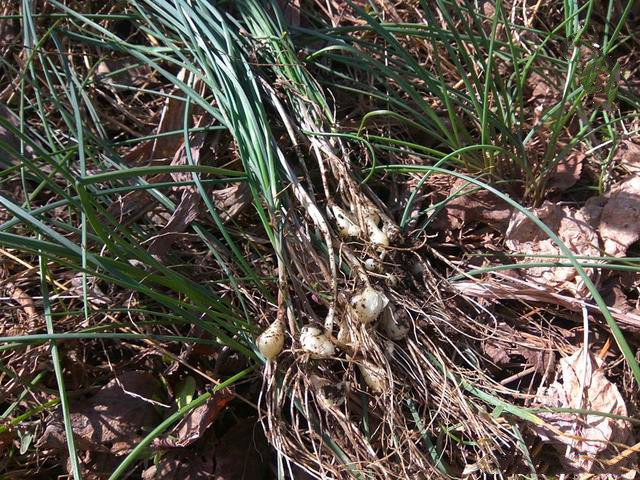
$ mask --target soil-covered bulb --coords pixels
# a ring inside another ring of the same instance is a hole
[[[282,351],[284,344],[284,327],[283,322],[276,320],[256,339],[256,344],[261,354],[269,360],[273,359]]]

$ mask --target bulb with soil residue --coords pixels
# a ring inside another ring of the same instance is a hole
[[[323,409],[331,411],[343,404],[345,400],[345,395],[342,383],[335,383],[313,374],[310,379],[316,393],[316,399],[318,403]]]
[[[317,326],[303,326],[300,336],[300,342],[302,349],[314,359],[321,359],[330,357],[335,355],[335,348],[328,337],[325,334],[322,328]]]
[[[269,360],[273,359],[282,351],[284,344],[284,325],[282,321],[276,320],[261,334],[260,334],[256,340],[256,344],[261,354]]]
[[[350,215],[337,205],[333,205],[331,209],[336,221],[338,232],[341,236],[348,238],[359,237],[361,232],[360,227],[352,220]]]
[[[362,361],[358,366],[361,374],[364,381],[374,393],[381,393],[388,389],[387,372],[381,367],[377,366],[370,362],[366,361]]]
[[[404,339],[408,334],[410,327],[407,321],[399,315],[400,314],[391,307],[389,307],[382,312],[380,324],[385,334],[392,340],[398,341]]]
[[[369,238],[372,244],[379,246],[383,249],[389,246],[389,238],[387,234],[382,230],[378,226],[375,220],[376,217],[366,216],[365,221],[369,234]]]
[[[357,320],[364,324],[368,324],[376,320],[385,307],[388,305],[389,301],[385,295],[377,290],[369,286],[367,286],[359,293],[352,297],[351,304],[354,315]]]

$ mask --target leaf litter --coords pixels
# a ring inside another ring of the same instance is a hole
[[[71,407],[71,422],[78,450],[85,451],[83,466],[90,470],[105,456],[93,454],[107,454],[106,458],[115,458],[129,452],[152,429],[159,423],[160,417],[155,405],[155,400],[161,393],[160,383],[154,375],[145,372],[129,371],[120,373],[92,396],[81,402],[74,402]],[[53,449],[60,455],[66,455],[67,450],[65,430],[60,412],[56,412],[48,421],[44,432],[38,442],[39,447],[46,450]]]
[[[119,453],[129,450],[140,438],[144,430],[154,425],[159,418],[151,400],[160,392],[160,383],[149,373],[130,371],[121,373],[103,387],[94,395],[72,410],[72,420],[74,431],[79,439],[79,445],[87,449],[108,451]],[[64,431],[60,421],[60,417],[56,415],[49,421],[42,439],[43,446],[54,448],[62,448],[60,441]]]
[[[563,192],[576,184],[579,180],[583,169],[583,165],[586,157],[584,153],[578,150],[574,149],[560,161],[554,164],[545,187],[550,191],[555,192]]]
[[[577,256],[595,257],[599,256],[599,238],[581,211],[570,207],[564,207],[547,201],[539,208],[533,210],[534,214],[551,229],[566,246]],[[550,238],[531,220],[521,212],[516,212],[511,218],[505,234],[506,246],[510,251],[524,256],[519,263],[545,262],[554,261],[564,257],[558,245]],[[538,266],[525,269],[526,276],[531,280],[563,290],[569,290],[583,296],[587,293],[584,283],[574,267]],[[597,270],[588,267],[587,273],[591,279],[597,274]]]
[[[547,387],[541,387],[536,396],[536,402],[540,407],[586,410],[590,413],[546,412],[537,414],[546,423],[533,428],[543,441],[550,444],[561,453],[560,460],[570,471],[587,473],[612,470],[607,462],[617,456],[627,443],[631,434],[631,422],[617,417],[627,417],[628,413],[627,407],[618,387],[606,377],[602,359],[592,354],[585,348],[579,348],[570,356],[560,359],[556,380]],[[633,474],[624,478],[635,478]],[[624,469],[624,465],[615,465],[620,468]]]
[[[443,212],[449,228],[458,229],[465,225],[481,222],[495,229],[501,230],[507,226],[512,213],[512,208],[503,200],[486,190],[469,183],[462,179],[458,179],[453,183],[448,195],[453,198],[446,205]]]
[[[190,411],[174,428],[171,433],[162,438],[156,438],[152,443],[153,448],[160,449],[183,448],[190,445],[202,437],[207,429],[211,426],[221,412],[234,397],[233,392],[229,387],[214,393],[212,397],[205,403]]]
[[[585,208],[589,213],[590,219],[597,228],[602,239],[604,251],[608,256],[625,257],[628,247],[640,239],[640,176],[633,176],[613,186],[607,194],[601,197],[591,197],[586,203]]]

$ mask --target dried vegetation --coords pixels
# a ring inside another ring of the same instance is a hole
[[[267,479],[278,473],[293,478],[479,478],[487,474],[520,475],[567,474],[634,479],[637,462],[640,309],[638,305],[637,244],[640,234],[637,45],[631,36],[639,12],[615,0],[606,8],[597,2],[428,2],[242,1],[219,5],[204,1],[42,2],[30,6],[6,1],[1,4],[0,159],[0,271],[3,295],[0,356],[0,470],[8,478],[48,478],[66,473],[87,478]]]

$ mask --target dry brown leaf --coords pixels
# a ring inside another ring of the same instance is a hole
[[[512,277],[510,278],[505,275],[500,275],[498,280],[488,277],[480,281],[459,281],[451,284],[456,291],[469,296],[489,299],[493,301],[501,299],[510,299],[525,302],[535,302],[561,306],[569,311],[580,312],[584,306],[591,312],[597,314],[601,311],[597,305],[580,300],[574,297],[557,293],[557,289],[541,284],[532,284]],[[613,307],[609,307],[609,311],[621,328],[634,333],[640,333],[640,315],[630,312],[623,312]]]
[[[482,5],[483,14],[489,19],[493,18],[495,14],[495,7],[491,1],[484,1]]]
[[[616,275],[608,278],[600,288],[601,293],[607,305],[612,307],[624,313],[631,312],[634,310],[625,290],[629,291],[624,286],[621,277]]]
[[[448,195],[461,195],[448,202],[444,210],[447,220],[449,228],[456,229],[461,228],[463,224],[467,224],[475,222],[482,222],[498,230],[503,230],[506,226],[511,216],[512,209],[508,204],[493,194],[483,189],[476,190],[476,186],[469,183],[459,178],[453,185]],[[465,191],[472,192],[464,195]]]
[[[100,288],[97,283],[97,277],[89,277],[86,279],[87,285],[88,301],[97,305],[107,305],[111,300]],[[71,287],[66,294],[77,294],[82,295],[83,291],[83,281],[84,281],[82,273],[79,273],[70,280]]]
[[[482,344],[483,351],[489,360],[491,360],[495,365],[499,366],[503,366],[508,365],[511,361],[511,357],[508,350],[504,348],[501,344],[495,341],[488,340]]]
[[[23,308],[22,309],[27,317],[27,323],[21,327],[27,330],[32,330],[36,328],[36,322],[38,319],[38,313],[34,301],[30,295],[12,282],[6,281],[2,286],[8,296]],[[4,328],[6,321],[0,327],[0,332]]]
[[[612,188],[610,192],[606,195],[607,201],[602,210],[599,223],[599,231],[604,244],[604,249],[606,254],[619,257],[625,256],[628,247],[640,238],[640,176],[634,176]]]
[[[192,185],[190,186],[180,187],[182,194],[181,200],[178,206],[171,216],[169,220],[157,235],[151,243],[148,250],[150,254],[159,259],[163,257],[166,252],[196,218],[198,214],[201,198],[196,186]],[[200,131],[191,138],[189,144],[191,157],[194,164],[198,166],[200,158],[200,152],[205,140],[206,134]],[[174,165],[185,165],[187,162],[187,156],[185,152],[184,146],[181,146],[175,154],[171,164]],[[191,180],[192,174],[188,172],[177,172],[170,174],[175,181],[184,181]]]
[[[147,192],[143,190],[134,190],[120,197],[109,206],[107,210],[110,215],[117,219],[120,224],[125,224],[134,221],[144,215],[152,208],[155,203],[154,198]],[[158,175],[150,179],[149,183],[155,183],[163,180],[163,175]]]
[[[607,198],[604,196],[595,196],[588,198],[581,210],[584,217],[594,228],[598,229],[602,211],[607,202]]]
[[[228,222],[237,216],[245,207],[251,203],[251,196],[249,187],[247,183],[235,183],[223,189],[213,191],[212,194],[216,208],[219,210],[219,214],[221,219],[224,223]]]
[[[551,83],[543,76],[535,72],[532,72],[527,79],[527,83],[531,91],[530,100],[537,104],[543,104],[548,105],[552,104],[558,95],[558,90],[555,84]]]
[[[640,145],[630,140],[624,140],[618,147],[613,160],[614,164],[621,166],[626,169],[630,173],[636,174],[640,173]]]
[[[99,390],[96,394],[72,410],[71,421],[78,449],[121,454],[133,448],[143,437],[145,432],[158,425],[159,419],[155,406],[149,401],[160,392],[160,385],[154,376],[148,373],[130,371],[121,374]],[[61,415],[57,414],[51,419],[38,443],[39,446],[58,450],[62,453],[66,452],[67,445],[64,427],[62,423]]]
[[[542,374],[553,371],[556,363],[556,357],[554,352],[550,350],[545,350],[530,348],[520,345],[516,352],[524,357],[528,365],[534,367],[536,372]]]
[[[178,206],[171,216],[169,220],[156,236],[149,247],[148,252],[158,259],[162,259],[168,250],[196,218],[199,212],[199,206],[201,198],[198,192],[191,189],[183,191],[182,197]]]
[[[144,142],[135,146],[123,156],[123,162],[132,166],[145,164],[151,159],[157,159],[180,158],[181,148],[183,141],[183,136],[179,134],[168,136],[159,136],[153,141]],[[155,200],[146,190],[138,190],[127,193],[109,206],[108,212],[122,223],[126,221],[132,221],[142,216],[156,204]],[[182,129],[184,121],[184,112],[185,102],[172,97],[179,96],[180,89],[176,87],[170,92],[172,96],[167,98],[163,107],[159,124],[156,130],[156,135]],[[148,179],[149,183],[154,183],[166,180],[167,175],[161,174]],[[179,80],[185,80],[187,73],[183,68],[178,74]]]
[[[564,191],[576,184],[580,177],[585,157],[585,154],[577,150],[575,150],[568,155],[555,165],[550,173],[549,178],[546,185],[547,189],[555,191]]]
[[[79,452],[78,459],[83,480],[103,480],[108,479],[111,474],[117,467],[122,460],[118,457],[109,452],[98,452],[89,450],[84,452]],[[72,474],[73,468],[69,457],[66,467],[69,474]]]
[[[137,66],[127,58],[121,58],[119,59],[108,59],[98,63],[95,69],[95,78],[99,81],[110,87],[115,84],[119,84],[131,86],[138,80],[144,80],[148,78],[153,71],[149,65],[141,65]]]
[[[556,358],[554,351],[549,348],[536,348],[528,346],[526,340],[522,337],[521,333],[506,325],[501,325],[492,338],[485,340],[482,345],[483,351],[489,360],[499,367],[504,367],[515,361],[515,357],[521,356],[525,359],[527,367],[534,367],[534,371],[541,374],[554,371]],[[521,363],[518,359],[517,364]]]
[[[568,413],[545,413],[538,414],[547,424],[533,428],[543,441],[551,443],[562,454],[561,459],[564,465],[574,471],[587,472],[599,471],[601,463],[615,456],[618,452],[612,443],[623,444],[630,438],[631,425],[628,421],[593,414],[583,415]],[[626,405],[616,385],[607,380],[599,360],[582,347],[570,356],[560,360],[560,378],[548,387],[540,390],[536,398],[538,403],[544,407],[589,410],[622,416],[628,415]]]
[[[228,387],[217,392],[204,404],[192,410],[178,423],[169,436],[162,438],[156,438],[152,444],[153,448],[162,449],[170,448],[185,447],[198,440],[213,423],[220,413],[230,401],[234,398],[233,391]]]
[[[599,256],[597,235],[581,211],[577,211],[569,207],[563,207],[546,201],[543,206],[533,211],[565,244],[575,255],[586,256]],[[550,258],[532,256],[523,258],[520,263],[554,261],[554,256],[563,255],[558,246],[538,227],[521,212],[516,212],[511,219],[505,237],[507,246],[512,252],[520,254],[550,255]],[[525,273],[527,277],[538,282],[582,294],[586,293],[584,284],[573,267],[558,267],[542,266],[525,269]],[[594,269],[586,269],[591,278],[597,273]]]
[[[160,121],[157,128],[157,134],[180,130],[183,128],[185,109],[185,101],[173,97],[180,97],[181,93],[180,87],[176,87],[170,92],[171,96],[166,99],[161,115]],[[172,158],[182,143],[183,135],[172,135],[170,136],[160,136],[154,140],[152,150],[152,158]],[[183,67],[178,73],[177,78],[182,81],[185,81],[187,74],[187,70]]]
[[[285,24],[290,27],[296,28],[300,27],[300,0],[278,0],[278,4],[283,13]]]
[[[9,449],[13,443],[16,437],[14,430],[8,430],[0,433],[0,453],[8,455]],[[2,423],[6,426],[6,421]]]

